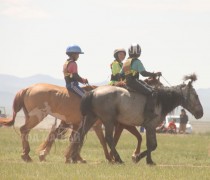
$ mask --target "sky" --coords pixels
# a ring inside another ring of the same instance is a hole
[[[198,81],[194,85],[195,88],[210,88],[210,73],[209,69],[210,53],[210,0],[204,0],[105,0],[107,1],[94,0],[0,0],[0,74],[6,74],[21,77],[27,77],[39,74],[45,74],[59,79],[63,79],[63,65],[67,58],[65,51],[70,44],[78,44],[84,52],[77,61],[80,76],[88,79],[90,84],[106,81],[110,80],[110,65],[113,60],[113,51],[117,48],[124,48],[127,50],[132,43],[138,43],[142,49],[142,53],[140,58],[147,71],[154,72],[161,71],[164,77],[160,80],[166,85],[176,85],[182,83],[183,76],[192,73],[196,73],[198,77]]]

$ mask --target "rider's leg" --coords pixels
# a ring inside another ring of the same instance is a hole
[[[81,97],[83,97],[85,95],[85,91],[78,85],[78,82],[71,82],[71,83],[67,85],[67,89],[74,92]]]
[[[145,107],[144,113],[145,115],[145,119],[148,120],[154,119],[157,115],[154,111],[155,111],[155,107],[156,99],[157,94],[154,92],[153,88],[147,85],[146,87],[145,84],[140,81],[136,79],[131,80],[127,81],[127,85],[132,88],[143,94],[147,96],[147,101]]]

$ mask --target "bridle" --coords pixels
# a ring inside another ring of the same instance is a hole
[[[186,96],[182,89],[182,85],[180,88],[181,93],[182,97],[182,102],[181,103],[183,107],[186,107],[187,104],[189,104],[190,98],[190,94],[189,85],[185,85],[189,87],[187,87],[187,91]]]
[[[186,106],[190,104],[190,97],[191,93],[190,92],[190,88],[192,87],[191,82],[188,83],[191,83],[187,85],[188,87],[187,86],[187,91],[186,96],[182,89],[182,87],[180,87],[181,94],[182,96],[182,102],[181,103],[183,107],[188,107]],[[198,103],[197,102],[194,106],[194,107],[199,106],[201,105]]]

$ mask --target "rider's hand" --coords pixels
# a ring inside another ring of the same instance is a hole
[[[82,79],[83,84],[88,84],[88,80],[86,79]]]
[[[158,76],[162,76],[162,73],[160,72],[156,72],[155,75]]]

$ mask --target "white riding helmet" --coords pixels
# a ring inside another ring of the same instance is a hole
[[[121,52],[125,53],[126,56],[126,53],[125,49],[121,48],[119,49],[115,49],[114,52],[114,58],[117,59],[118,59],[118,53]]]
[[[139,57],[141,54],[141,46],[140,48],[139,44],[132,44],[129,48],[128,52],[130,57]]]

